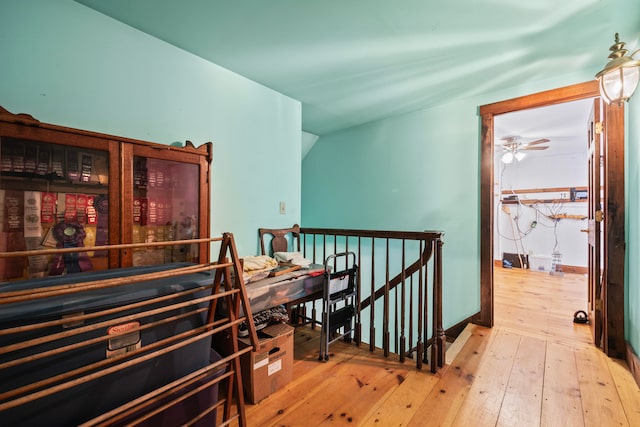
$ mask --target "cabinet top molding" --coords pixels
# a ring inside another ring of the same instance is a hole
[[[90,136],[119,141],[169,150],[200,154],[206,157],[208,162],[212,162],[212,142],[207,142],[197,147],[189,140],[186,141],[184,147],[179,147],[140,140],[90,131],[66,127],[42,122],[30,115],[25,113],[13,113],[0,106],[0,122],[32,126],[53,130],[57,130],[80,135]]]
[[[3,121],[13,123],[17,123],[27,125],[39,125],[42,123],[36,119],[32,116],[28,114],[24,113],[15,114],[10,112],[1,106],[0,107],[0,121]]]

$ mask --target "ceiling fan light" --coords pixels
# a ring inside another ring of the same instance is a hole
[[[625,43],[619,41],[619,37],[616,32],[615,39],[615,44],[609,48],[612,52],[609,56],[610,60],[602,71],[596,74],[596,77],[599,81],[600,91],[601,95],[608,104],[617,103],[621,103],[628,100],[634,92],[640,79],[640,60],[634,60],[633,56],[640,51],[639,49],[630,55],[626,55],[627,51],[624,47]]]
[[[501,161],[506,164],[512,163],[514,159],[514,154],[511,152],[507,152],[503,154],[501,158]]]
[[[521,161],[526,155],[526,153],[520,151],[515,153],[515,158],[517,161]]]

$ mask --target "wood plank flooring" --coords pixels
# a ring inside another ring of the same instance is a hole
[[[573,312],[586,309],[586,280],[583,275],[566,274],[560,277],[543,273],[495,268],[495,327],[490,329],[469,325],[447,352],[447,366],[435,377],[426,368],[418,372],[412,360],[401,365],[396,355],[384,358],[381,351],[370,354],[368,347],[338,342],[331,345],[331,359],[327,362],[318,362],[318,332],[298,327],[295,336],[295,356],[292,382],[258,404],[246,406],[249,426],[320,426],[329,425],[370,426],[599,426],[640,426],[640,390],[623,362],[610,359],[591,345],[589,325],[573,324]]]

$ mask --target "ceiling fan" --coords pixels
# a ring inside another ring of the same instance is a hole
[[[508,164],[520,161],[524,158],[526,154],[524,151],[535,150],[545,150],[550,147],[547,145],[540,145],[551,141],[546,138],[539,139],[528,142],[523,142],[520,136],[510,136],[502,138],[503,142],[501,145],[504,152],[501,158],[501,162]]]

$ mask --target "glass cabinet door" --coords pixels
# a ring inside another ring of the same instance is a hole
[[[99,246],[108,244],[108,234],[109,155],[107,151],[35,141],[11,137],[0,137],[0,252],[8,252],[54,248],[80,248],[86,246]],[[76,253],[0,258],[0,281],[64,275],[85,271],[108,269],[109,265],[107,251],[88,251]]]
[[[133,204],[132,227],[133,243],[144,243],[194,239],[200,237],[199,222],[199,194],[200,172],[198,164],[180,162],[141,156],[133,156]],[[154,246],[134,249],[132,262],[134,266],[162,264],[172,262],[191,262],[196,263],[200,261],[198,244],[184,245]]]

